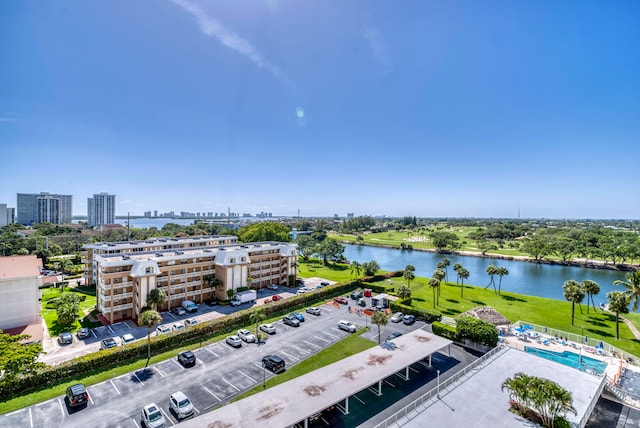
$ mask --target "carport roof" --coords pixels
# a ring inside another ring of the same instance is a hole
[[[183,423],[183,427],[198,427],[207,426],[228,428],[254,426],[279,428],[292,425],[388,377],[421,360],[451,344],[451,341],[422,330],[416,330],[397,338],[392,342],[377,346],[279,385]]]

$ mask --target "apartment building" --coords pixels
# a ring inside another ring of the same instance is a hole
[[[72,195],[51,194],[44,192],[37,194],[27,194],[17,193],[17,202],[18,222],[28,226],[35,223],[49,222],[55,224],[62,224],[71,223],[72,219]]]
[[[87,198],[87,204],[88,220],[89,226],[93,227],[106,224],[115,224],[115,195],[111,195],[107,193],[103,192],[99,194],[94,194],[92,198]]]
[[[35,255],[25,255],[21,256],[12,256],[0,257],[0,329],[5,330],[17,327],[40,323],[40,293],[42,261]]]
[[[146,299],[149,292],[156,288],[164,290],[167,295],[167,302],[159,309],[164,311],[180,305],[184,299],[200,303],[213,297],[223,300],[229,299],[227,291],[243,287],[259,289],[273,283],[288,285],[295,280],[295,267],[297,260],[297,248],[294,243],[266,242],[238,244],[236,236],[201,236],[180,238],[158,238],[142,241],[88,244],[84,245],[85,280],[88,285],[94,284],[97,289],[97,307],[105,318],[111,322],[131,318],[137,318],[142,308],[147,305]],[[220,286],[214,287],[213,278],[220,280]]]
[[[15,222],[15,208],[7,207],[7,204],[0,204],[0,227],[16,223]]]

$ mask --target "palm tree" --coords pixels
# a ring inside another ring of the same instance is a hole
[[[250,314],[250,321],[255,324],[256,333],[256,338],[260,337],[259,336],[259,326],[260,322],[266,319],[266,315],[260,310],[256,310]]]
[[[501,283],[504,275],[505,276],[509,274],[509,273],[508,269],[505,267],[497,267],[496,272],[496,273],[499,277],[498,291],[498,295],[500,295],[501,291]]]
[[[363,272],[363,268],[361,264],[357,261],[352,261],[351,264],[351,272],[354,276],[355,279],[359,278]]]
[[[628,306],[630,302],[630,298],[624,292],[620,291],[615,291],[607,293],[607,298],[609,299],[608,306],[609,310],[613,311],[616,316],[616,339],[619,340],[619,313],[629,313]]]
[[[599,294],[600,288],[599,284],[594,281],[590,280],[583,280],[581,283],[581,287],[583,291],[587,296],[587,313],[589,313],[589,300],[593,304],[594,312],[596,309],[595,304],[593,300],[593,295]]]
[[[210,275],[205,275],[203,278],[203,283],[209,287],[214,295],[215,297],[215,293],[214,289],[218,288],[224,284],[223,281],[215,277],[215,275],[209,274]]]
[[[157,288],[150,290],[147,296],[147,303],[151,305],[151,308],[155,311],[167,301],[167,296],[164,290]]]
[[[614,285],[623,285],[627,289],[625,293],[630,299],[633,303],[632,310],[637,312],[638,306],[638,301],[640,297],[640,271],[635,271],[626,275],[626,281],[620,280],[614,281]]]
[[[464,280],[469,278],[470,273],[466,268],[462,267],[457,271],[457,274],[460,280],[461,293],[461,297],[463,297],[464,281]]]
[[[494,291],[497,295],[496,287],[494,279],[494,275],[498,274],[497,273],[497,266],[493,265],[489,265],[486,269],[487,274],[490,276],[490,282],[485,288],[485,289],[492,285],[493,285]]]
[[[450,264],[451,263],[449,259],[448,258],[444,258],[437,264],[437,268],[443,270],[445,274],[445,282],[448,282],[448,272],[447,268]]]
[[[439,282],[439,284],[437,290],[437,296],[439,300],[440,294],[440,288],[442,280],[445,278],[445,274],[443,270],[441,269],[436,269],[433,274],[432,277],[436,278]]]
[[[411,270],[406,270],[403,272],[403,276],[406,281],[407,279],[407,286],[410,287],[410,283],[414,278],[415,280],[415,275],[413,271]]]
[[[162,317],[157,311],[153,310],[148,310],[141,313],[138,319],[138,326],[147,326],[148,330],[148,358],[145,367],[146,368],[149,362],[150,358],[150,336],[152,327],[158,324],[162,321]]]
[[[397,293],[398,297],[403,301],[411,297],[411,290],[409,286],[403,284],[399,286]]]
[[[455,263],[453,266],[453,270],[457,273],[460,268],[462,268],[462,265],[459,263]]]
[[[584,293],[580,285],[577,281],[573,280],[568,280],[564,282],[563,287],[564,296],[566,300],[571,302],[572,304],[571,321],[573,327],[574,324],[574,309],[576,303],[580,304],[584,297]]]
[[[384,312],[380,311],[375,311],[372,316],[371,318],[371,322],[376,325],[377,325],[378,333],[378,344],[382,343],[381,342],[381,326],[384,326],[388,324],[388,318],[386,314]]]
[[[433,278],[433,276],[428,282],[429,287],[431,287],[433,291],[434,303],[434,307],[435,309],[437,304],[436,297],[436,289],[439,288],[440,284],[440,282],[437,278]]]

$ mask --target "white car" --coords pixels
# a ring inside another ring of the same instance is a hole
[[[404,316],[405,315],[401,312],[396,312],[390,319],[390,321],[394,323],[398,323],[402,321]]]
[[[274,325],[270,324],[263,324],[258,328],[262,331],[268,334],[274,334],[276,333],[276,329]]]
[[[298,289],[296,293],[297,294],[303,294],[312,291],[312,290],[306,287],[301,287],[303,288]]]
[[[171,330],[168,326],[164,325],[161,325],[157,327],[156,330],[157,335],[166,334],[171,332]]]
[[[173,412],[174,412],[178,419],[182,419],[194,415],[194,407],[188,398],[181,390],[172,394],[169,401],[170,407]]]
[[[225,340],[228,345],[229,343],[229,345],[237,348],[242,346],[242,340],[236,335],[232,335],[234,336],[228,336]]]
[[[184,321],[185,326],[193,326],[199,324],[199,321],[195,318],[189,318]]]
[[[142,412],[141,420],[144,427],[149,428],[166,428],[166,421],[159,406],[157,406],[154,402],[143,407]]]
[[[185,329],[185,327],[184,323],[180,322],[177,322],[173,324],[172,329],[174,331],[181,331]]]
[[[278,289],[278,285],[276,284],[269,284],[267,287],[267,288],[272,290],[276,290]]]
[[[244,341],[248,343],[251,343],[256,342],[256,336],[248,330],[246,329],[241,329],[237,331],[238,338],[239,337]]]
[[[338,324],[339,328],[348,332],[352,333],[356,332],[357,329],[356,325],[349,321],[344,320],[340,320]]]
[[[121,339],[122,344],[125,345],[133,342],[136,340],[134,336],[131,334],[127,333],[122,336]]]

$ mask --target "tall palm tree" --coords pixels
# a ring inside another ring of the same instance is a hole
[[[445,282],[448,282],[448,270],[447,268],[450,264],[451,263],[449,259],[448,258],[444,258],[437,264],[437,268],[443,270],[445,274]]]
[[[594,281],[590,280],[582,280],[581,285],[582,289],[587,296],[587,313],[589,313],[589,300],[593,305],[595,311],[596,309],[595,304],[593,299],[593,295],[599,294],[600,288],[599,284]]]
[[[138,319],[138,325],[142,326],[146,326],[148,329],[148,358],[145,367],[146,368],[149,362],[150,358],[150,336],[152,327],[158,324],[162,321],[162,317],[157,311],[153,310],[148,310],[141,313]]]
[[[637,312],[638,308],[638,301],[640,298],[640,271],[635,271],[626,275],[626,281],[622,280],[618,280],[614,281],[614,285],[623,285],[627,289],[625,293],[630,299],[630,301],[633,301],[632,310]]]
[[[151,305],[151,308],[155,311],[164,304],[167,300],[167,296],[164,290],[156,288],[151,290],[150,290],[147,296],[147,303]]]
[[[457,271],[457,276],[459,277],[460,281],[461,293],[461,297],[463,297],[464,284],[464,280],[469,278],[470,274],[470,273],[466,268],[462,267]]]
[[[381,326],[384,326],[388,324],[388,318],[386,314],[382,311],[375,311],[372,316],[371,318],[371,322],[376,325],[377,325],[378,335],[378,344],[382,343],[381,342]]]
[[[574,324],[574,319],[575,305],[576,303],[580,304],[584,297],[584,293],[580,285],[577,281],[573,280],[566,280],[563,285],[563,293],[566,300],[572,303],[571,321],[572,327]]]
[[[608,306],[609,310],[613,311],[616,316],[616,339],[619,340],[619,313],[629,313],[628,306],[630,302],[630,298],[622,291],[615,291],[607,293],[607,298],[609,299]]]
[[[453,270],[457,273],[460,268],[462,268],[462,265],[459,263],[455,263],[453,266]]]
[[[440,296],[441,284],[441,283],[445,277],[445,274],[443,270],[441,269],[436,269],[433,274],[432,277],[436,278],[439,282],[439,284],[437,290],[437,294],[438,300]]]
[[[497,266],[496,266],[492,264],[486,267],[486,271],[489,276],[490,276],[490,280],[489,284],[485,287],[485,289],[492,285],[493,285],[494,291],[497,294],[495,282],[494,277],[497,273]]]
[[[403,301],[411,297],[411,290],[409,286],[402,284],[398,289],[397,294],[399,298]]]
[[[509,273],[508,269],[505,267],[497,267],[496,272],[496,273],[499,277],[498,289],[498,293],[496,294],[500,295],[501,293],[501,283],[504,275],[505,276],[509,274]]]
[[[362,275],[363,269],[362,265],[357,261],[352,261],[351,264],[351,272],[354,276],[355,279],[359,278]]]
[[[403,276],[406,281],[407,279],[407,286],[410,287],[410,283],[414,278],[415,280],[415,275],[413,271],[411,270],[406,270],[403,272]]]
[[[431,277],[428,282],[429,287],[431,287],[433,291],[433,296],[434,307],[435,309],[437,305],[436,294],[437,287],[438,289],[440,285],[440,281],[436,278]]]
[[[266,315],[260,310],[256,310],[250,314],[250,321],[255,324],[256,338],[260,337],[259,336],[259,326],[260,322],[266,319]]]

